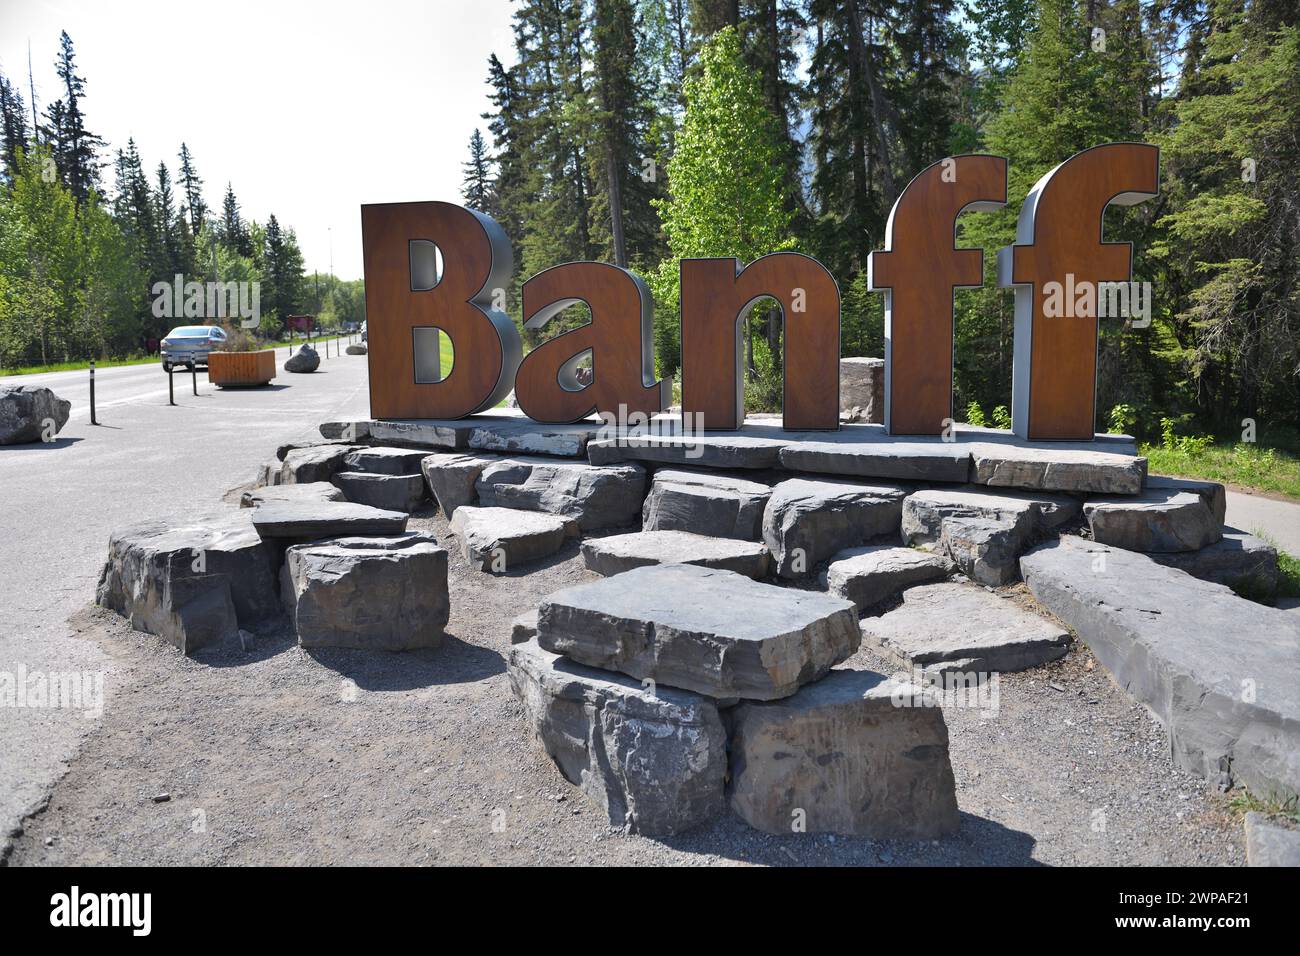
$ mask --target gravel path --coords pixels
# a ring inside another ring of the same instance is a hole
[[[1171,768],[1164,734],[1143,709],[1131,703],[1082,650],[1046,668],[1001,678],[997,713],[957,708],[946,711],[962,824],[955,837],[924,843],[877,842],[828,836],[765,836],[731,817],[665,842],[613,832],[579,791],[567,784],[527,734],[503,668],[511,619],[559,587],[591,578],[572,543],[555,558],[499,579],[468,568],[452,549],[452,619],[442,649],[401,655],[299,650],[284,632],[261,634],[251,649],[225,648],[192,660],[98,609],[84,609],[70,621],[78,636],[112,657],[121,684],[44,811],[29,819],[10,856],[12,864],[775,864],[966,864],[1235,865],[1244,863],[1242,831],[1200,780]],[[447,524],[435,515],[411,521],[444,539]],[[894,671],[861,652],[853,663]]]

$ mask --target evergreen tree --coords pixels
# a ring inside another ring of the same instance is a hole
[[[227,188],[223,201],[220,234],[222,242],[238,255],[251,258],[254,254],[254,245],[249,230],[243,221],[239,205],[233,190],[233,186],[228,182]]]
[[[182,142],[179,154],[179,176],[178,181],[181,188],[191,235],[196,236],[202,231],[207,211],[202,192],[203,181],[199,176],[191,154],[186,144]]]
[[[47,111],[49,137],[53,145],[53,158],[60,176],[80,205],[87,200],[91,191],[98,186],[100,166],[97,149],[105,144],[102,139],[86,129],[80,103],[85,95],[85,79],[76,73],[73,42],[65,30],[60,37],[60,51],[55,61],[56,71],[63,89],[64,96],[52,104]]]
[[[468,161],[463,164],[464,176],[462,188],[462,198],[470,208],[491,214],[494,206],[493,187],[491,172],[491,162],[485,142],[480,131],[476,128],[470,137],[470,156]]]
[[[12,181],[18,166],[18,152],[27,148],[28,129],[24,104],[21,94],[4,75],[0,73],[0,165],[0,171],[8,181]]]

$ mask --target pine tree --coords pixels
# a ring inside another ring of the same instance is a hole
[[[180,146],[179,159],[180,163],[178,181],[181,188],[191,234],[196,237],[202,230],[207,211],[202,192],[203,181],[199,176],[191,154],[184,142]]]
[[[461,195],[469,207],[492,215],[494,202],[494,191],[491,173],[491,160],[484,140],[480,131],[476,128],[470,137],[470,156],[468,161],[463,164],[464,176]]]
[[[47,111],[48,130],[53,146],[53,157],[61,178],[68,187],[79,205],[87,200],[91,191],[98,186],[101,164],[98,158],[98,149],[105,144],[102,139],[86,129],[80,103],[85,95],[85,79],[76,73],[73,42],[65,30],[60,37],[60,51],[55,63],[57,74],[62,84],[64,96],[52,104]]]
[[[254,253],[254,247],[249,230],[242,219],[239,205],[233,190],[233,185],[229,183],[223,200],[220,236],[223,243],[232,251],[241,256],[252,258]]]
[[[28,130],[24,103],[21,94],[4,75],[0,73],[0,162],[1,166],[0,170],[8,181],[12,181],[18,166],[18,151],[27,149]]]

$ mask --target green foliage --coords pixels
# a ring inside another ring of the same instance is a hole
[[[1108,417],[1109,432],[1116,434],[1130,434],[1137,420],[1137,411],[1133,406],[1121,403],[1113,406]]]
[[[1006,430],[1010,430],[1012,426],[1012,418],[1009,409],[1004,405],[999,405],[994,408],[992,414],[992,423],[993,427]]]
[[[988,422],[979,403],[974,401],[968,403],[966,410],[966,422],[971,425],[979,427],[987,426]]]

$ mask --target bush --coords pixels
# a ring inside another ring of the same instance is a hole
[[[975,401],[971,401],[968,405],[966,411],[966,422],[971,425],[976,426],[987,426],[987,421],[979,403]]]

